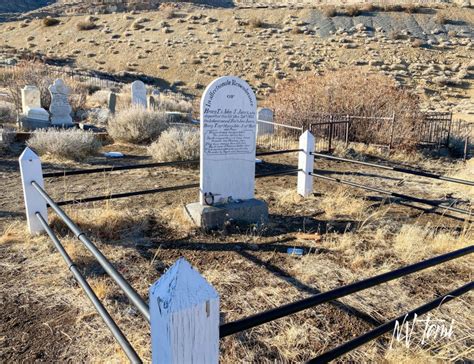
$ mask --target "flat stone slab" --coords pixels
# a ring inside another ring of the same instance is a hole
[[[207,230],[223,228],[225,223],[229,220],[242,225],[255,224],[259,225],[268,222],[268,206],[266,202],[256,199],[250,199],[248,200],[243,200],[240,202],[234,202],[212,206],[202,205],[198,202],[196,203],[188,204],[185,208],[187,215],[193,222],[197,226]]]

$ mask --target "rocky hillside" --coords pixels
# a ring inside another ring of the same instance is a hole
[[[392,76],[400,84],[416,91],[424,101],[424,108],[474,115],[473,88],[474,10],[457,8],[429,9],[419,13],[381,12],[366,13],[356,16],[329,16],[314,8],[288,9],[231,9],[184,7],[178,10],[149,12],[141,14],[118,14],[61,17],[58,25],[46,28],[40,19],[0,24],[0,60],[16,58],[23,53],[40,55],[67,63],[74,67],[102,72],[120,76],[125,72],[154,78],[160,86],[190,94],[199,95],[205,85],[218,76],[231,74],[243,77],[255,87],[259,98],[264,99],[282,80],[303,77],[307,74],[323,73],[350,67],[379,72]],[[94,22],[92,29],[80,30],[83,22]]]

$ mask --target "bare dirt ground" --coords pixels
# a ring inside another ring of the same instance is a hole
[[[198,198],[195,189],[71,206],[65,209],[147,301],[149,286],[182,255],[216,287],[221,297],[222,322],[227,322],[435,255],[472,244],[473,225],[408,206],[410,202],[388,201],[378,195],[340,187],[316,179],[314,196],[304,201],[295,195],[296,176],[278,176],[257,179],[256,195],[269,203],[270,223],[262,228],[230,229],[207,234],[192,228],[183,216],[182,207]],[[0,225],[3,233],[0,239],[1,345],[0,362],[58,361],[123,362],[125,358],[75,282],[49,240],[43,236],[31,238],[27,235],[17,161],[18,151],[1,159],[0,178],[2,189]],[[472,275],[472,258],[466,257],[414,275],[406,277],[226,338],[221,341],[221,361],[225,363],[246,362],[302,362],[366,331],[470,280]],[[422,331],[410,349],[398,344],[390,349],[390,334],[340,358],[345,362],[429,362],[449,360],[468,361],[472,354],[472,294],[468,295],[433,312],[433,317],[454,320],[454,338],[420,345]],[[84,197],[190,183],[198,180],[199,170],[194,168],[161,168],[69,177],[47,180],[45,188],[56,201]],[[67,250],[145,361],[150,361],[149,328],[120,291],[81,245],[52,214],[50,218]],[[452,184],[366,168],[321,161],[316,164],[321,173],[439,201],[447,195],[466,200],[459,207],[471,208],[465,191]],[[109,145],[104,150],[120,150],[128,155],[121,161],[111,161],[98,157],[79,163],[44,162],[45,171],[145,162],[145,149],[123,145]],[[265,162],[257,167],[257,173],[290,167],[296,165],[296,155],[265,157]],[[453,173],[453,166],[441,160],[430,164],[444,173]],[[293,247],[303,248],[304,256],[289,256],[286,251]]]

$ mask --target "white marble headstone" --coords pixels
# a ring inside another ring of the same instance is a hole
[[[145,84],[141,81],[137,80],[138,81],[134,81],[131,85],[131,91],[132,105],[143,106],[145,109],[147,106],[147,92]]]
[[[266,122],[273,122],[273,112],[271,109],[265,108],[259,108],[257,112],[257,136],[272,134],[274,133],[274,126],[273,124],[265,123]]]
[[[72,118],[70,114],[72,109],[69,103],[68,97],[69,93],[69,89],[64,83],[62,79],[57,79],[53,85],[49,86],[49,90],[51,94],[51,104],[49,110],[51,114],[51,121],[52,125],[73,125]]]
[[[200,204],[205,204],[204,198],[205,194],[213,194],[215,203],[227,202],[230,196],[233,200],[240,199],[244,200],[254,198],[255,175],[256,135],[256,116],[257,104],[255,95],[250,86],[244,81],[236,77],[229,76],[219,78],[210,83],[204,92],[201,102],[200,191]]]
[[[22,110],[23,114],[27,114],[29,109],[36,108],[41,108],[41,95],[40,91],[38,87],[29,85],[30,86],[26,86],[21,90],[22,102]]]

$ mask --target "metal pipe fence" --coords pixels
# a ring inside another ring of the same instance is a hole
[[[94,256],[105,271],[119,286],[128,298],[135,306],[148,322],[150,322],[150,315],[148,306],[135,290],[130,285],[125,279],[113,266],[97,247],[90,241],[76,224],[72,220],[53,200],[37,182],[33,181],[30,184],[34,187],[47,203],[63,221],[75,236],[75,237],[81,241],[90,252]]]
[[[474,252],[474,245],[432,258],[410,265],[385,273],[344,286],[325,292],[317,294],[307,298],[266,311],[235,321],[220,325],[220,338],[225,337],[275,320],[336,299],[394,280],[408,275],[472,253]]]
[[[413,320],[417,317],[429,312],[470,291],[474,288],[474,282],[472,281],[468,283],[419,307],[386,323],[381,325],[374,329],[333,349],[307,362],[309,364],[319,364],[326,363],[339,357],[373,340],[382,335],[391,331],[396,327],[397,323],[404,322],[409,322]]]
[[[329,155],[318,153],[310,153],[314,156],[320,158],[332,160],[373,167],[408,174],[435,179],[472,186],[474,186],[474,181],[465,180],[456,178],[449,177],[434,173],[421,170],[416,170],[414,167],[410,169],[394,166],[381,165],[379,164],[366,162],[345,158]]]
[[[36,213],[36,216],[44,229],[52,241],[56,249],[60,254],[79,285],[82,288],[100,316],[129,359],[133,363],[142,363],[142,362],[138,355],[125,336],[96,295],[86,280],[68,254],[54,232],[40,213]]]
[[[415,202],[431,206],[435,208],[440,208],[462,214],[467,215],[470,219],[474,212],[450,206],[447,206],[440,203],[436,203],[426,199],[415,197],[394,192],[388,191],[373,187],[366,186],[361,184],[344,180],[334,177],[330,177],[315,173],[310,173],[312,176],[330,181],[339,183],[366,190],[379,193],[385,195]]]

